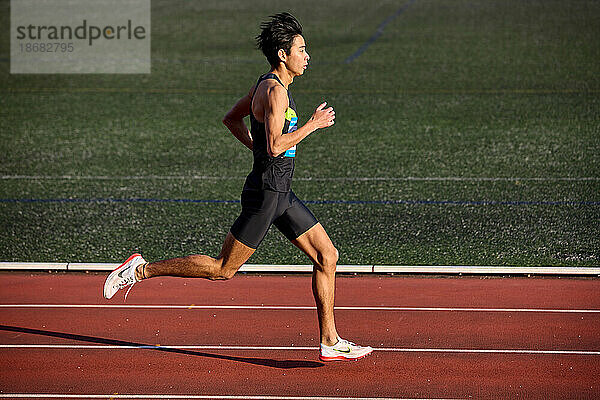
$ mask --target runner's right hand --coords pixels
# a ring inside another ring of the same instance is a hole
[[[335,112],[332,107],[324,108],[328,103],[324,102],[318,106],[312,116],[310,120],[312,122],[316,125],[317,129],[322,128],[328,127],[333,125],[335,121]]]

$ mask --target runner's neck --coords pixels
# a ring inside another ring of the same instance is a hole
[[[282,84],[287,90],[289,86],[293,81],[293,75],[287,70],[283,64],[284,63],[280,63],[280,66],[276,68],[271,70],[270,73],[272,73],[278,77]]]

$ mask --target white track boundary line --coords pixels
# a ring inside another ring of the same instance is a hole
[[[203,350],[220,351],[224,350],[247,351],[317,351],[319,347],[287,346],[237,346],[215,345],[102,345],[63,345],[41,344],[29,345],[31,344],[0,344],[0,349],[41,349],[62,350],[66,349],[89,350],[129,350],[133,349],[152,350],[168,349],[177,350]],[[464,349],[442,348],[374,348],[374,351],[381,352],[446,353],[503,354],[524,354],[547,355],[600,355],[600,351],[588,350],[541,350],[519,349]]]
[[[452,399],[421,399],[370,397],[326,397],[304,396],[263,396],[259,395],[251,396],[237,395],[233,396],[213,395],[194,395],[144,394],[66,394],[22,393],[0,393],[0,398],[49,398],[72,399],[202,399],[233,400],[237,399],[242,400],[454,400]]]
[[[163,309],[214,310],[218,309],[233,310],[316,310],[316,306],[287,306],[265,305],[157,305],[100,304],[99,304],[0,304],[0,309],[13,308],[78,308],[101,309]],[[422,311],[433,312],[502,312],[500,313],[513,312],[550,313],[600,313],[600,309],[548,309],[526,308],[475,308],[453,307],[404,307],[382,306],[336,306],[335,310],[360,311],[399,311],[403,312],[414,311],[418,312]]]
[[[463,274],[504,275],[561,275],[600,276],[600,267],[526,267],[504,266],[421,266],[367,265],[337,265],[337,273],[392,274],[450,274],[459,275]],[[118,267],[121,263],[71,263],[65,262],[61,263],[55,262],[51,263],[37,262],[0,262],[0,270],[18,271],[23,270],[45,270],[80,271],[111,271]],[[310,273],[314,270],[312,265],[288,265],[266,264],[244,264],[238,271],[244,273]]]
[[[295,177],[294,180],[299,181],[379,181],[398,181],[402,182],[407,181],[450,181],[467,182],[471,181],[476,182],[487,181],[494,182],[505,181],[509,182],[516,181],[534,181],[545,182],[568,181],[576,182],[587,181],[599,181],[600,177],[459,177],[412,177],[407,177]],[[246,176],[220,176],[198,175],[143,175],[121,176],[91,175],[58,175],[54,176],[38,175],[0,175],[0,180],[244,180]]]

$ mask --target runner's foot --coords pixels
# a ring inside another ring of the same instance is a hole
[[[338,337],[338,342],[332,346],[327,346],[321,343],[319,360],[328,361],[341,360],[346,361],[357,360],[370,354],[374,350],[368,346],[366,347],[360,346]]]
[[[111,273],[107,278],[104,285],[104,297],[108,299],[112,298],[117,291],[131,285],[125,296],[125,300],[129,292],[133,286],[138,280],[136,277],[136,269],[139,265],[146,264],[146,262],[140,254],[132,254],[126,261],[113,271]]]

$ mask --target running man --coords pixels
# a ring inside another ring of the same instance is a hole
[[[220,253],[216,258],[204,255],[194,255],[148,263],[138,254],[133,255],[109,275],[104,286],[104,298],[111,299],[117,291],[142,280],[160,276],[196,277],[214,280],[230,279],[256,250],[273,224],[296,246],[306,254],[314,264],[312,287],[317,309],[320,334],[320,359],[324,361],[359,359],[371,353],[373,348],[359,346],[339,337],[335,327],[334,314],[335,275],[338,253],[324,229],[311,212],[296,196],[291,189],[297,144],[313,132],[334,125],[335,111],[324,103],[318,106],[307,123],[299,128],[295,103],[288,88],[295,78],[302,75],[308,66],[309,58],[300,23],[290,13],[279,13],[260,25],[261,33],[256,37],[257,45],[263,52],[271,66],[270,72],[260,77],[255,85],[232,108],[224,117],[223,122],[235,137],[253,152],[254,161],[252,170],[246,179],[241,196],[242,213],[233,224],[226,237]],[[250,115],[251,132],[242,119]]]

